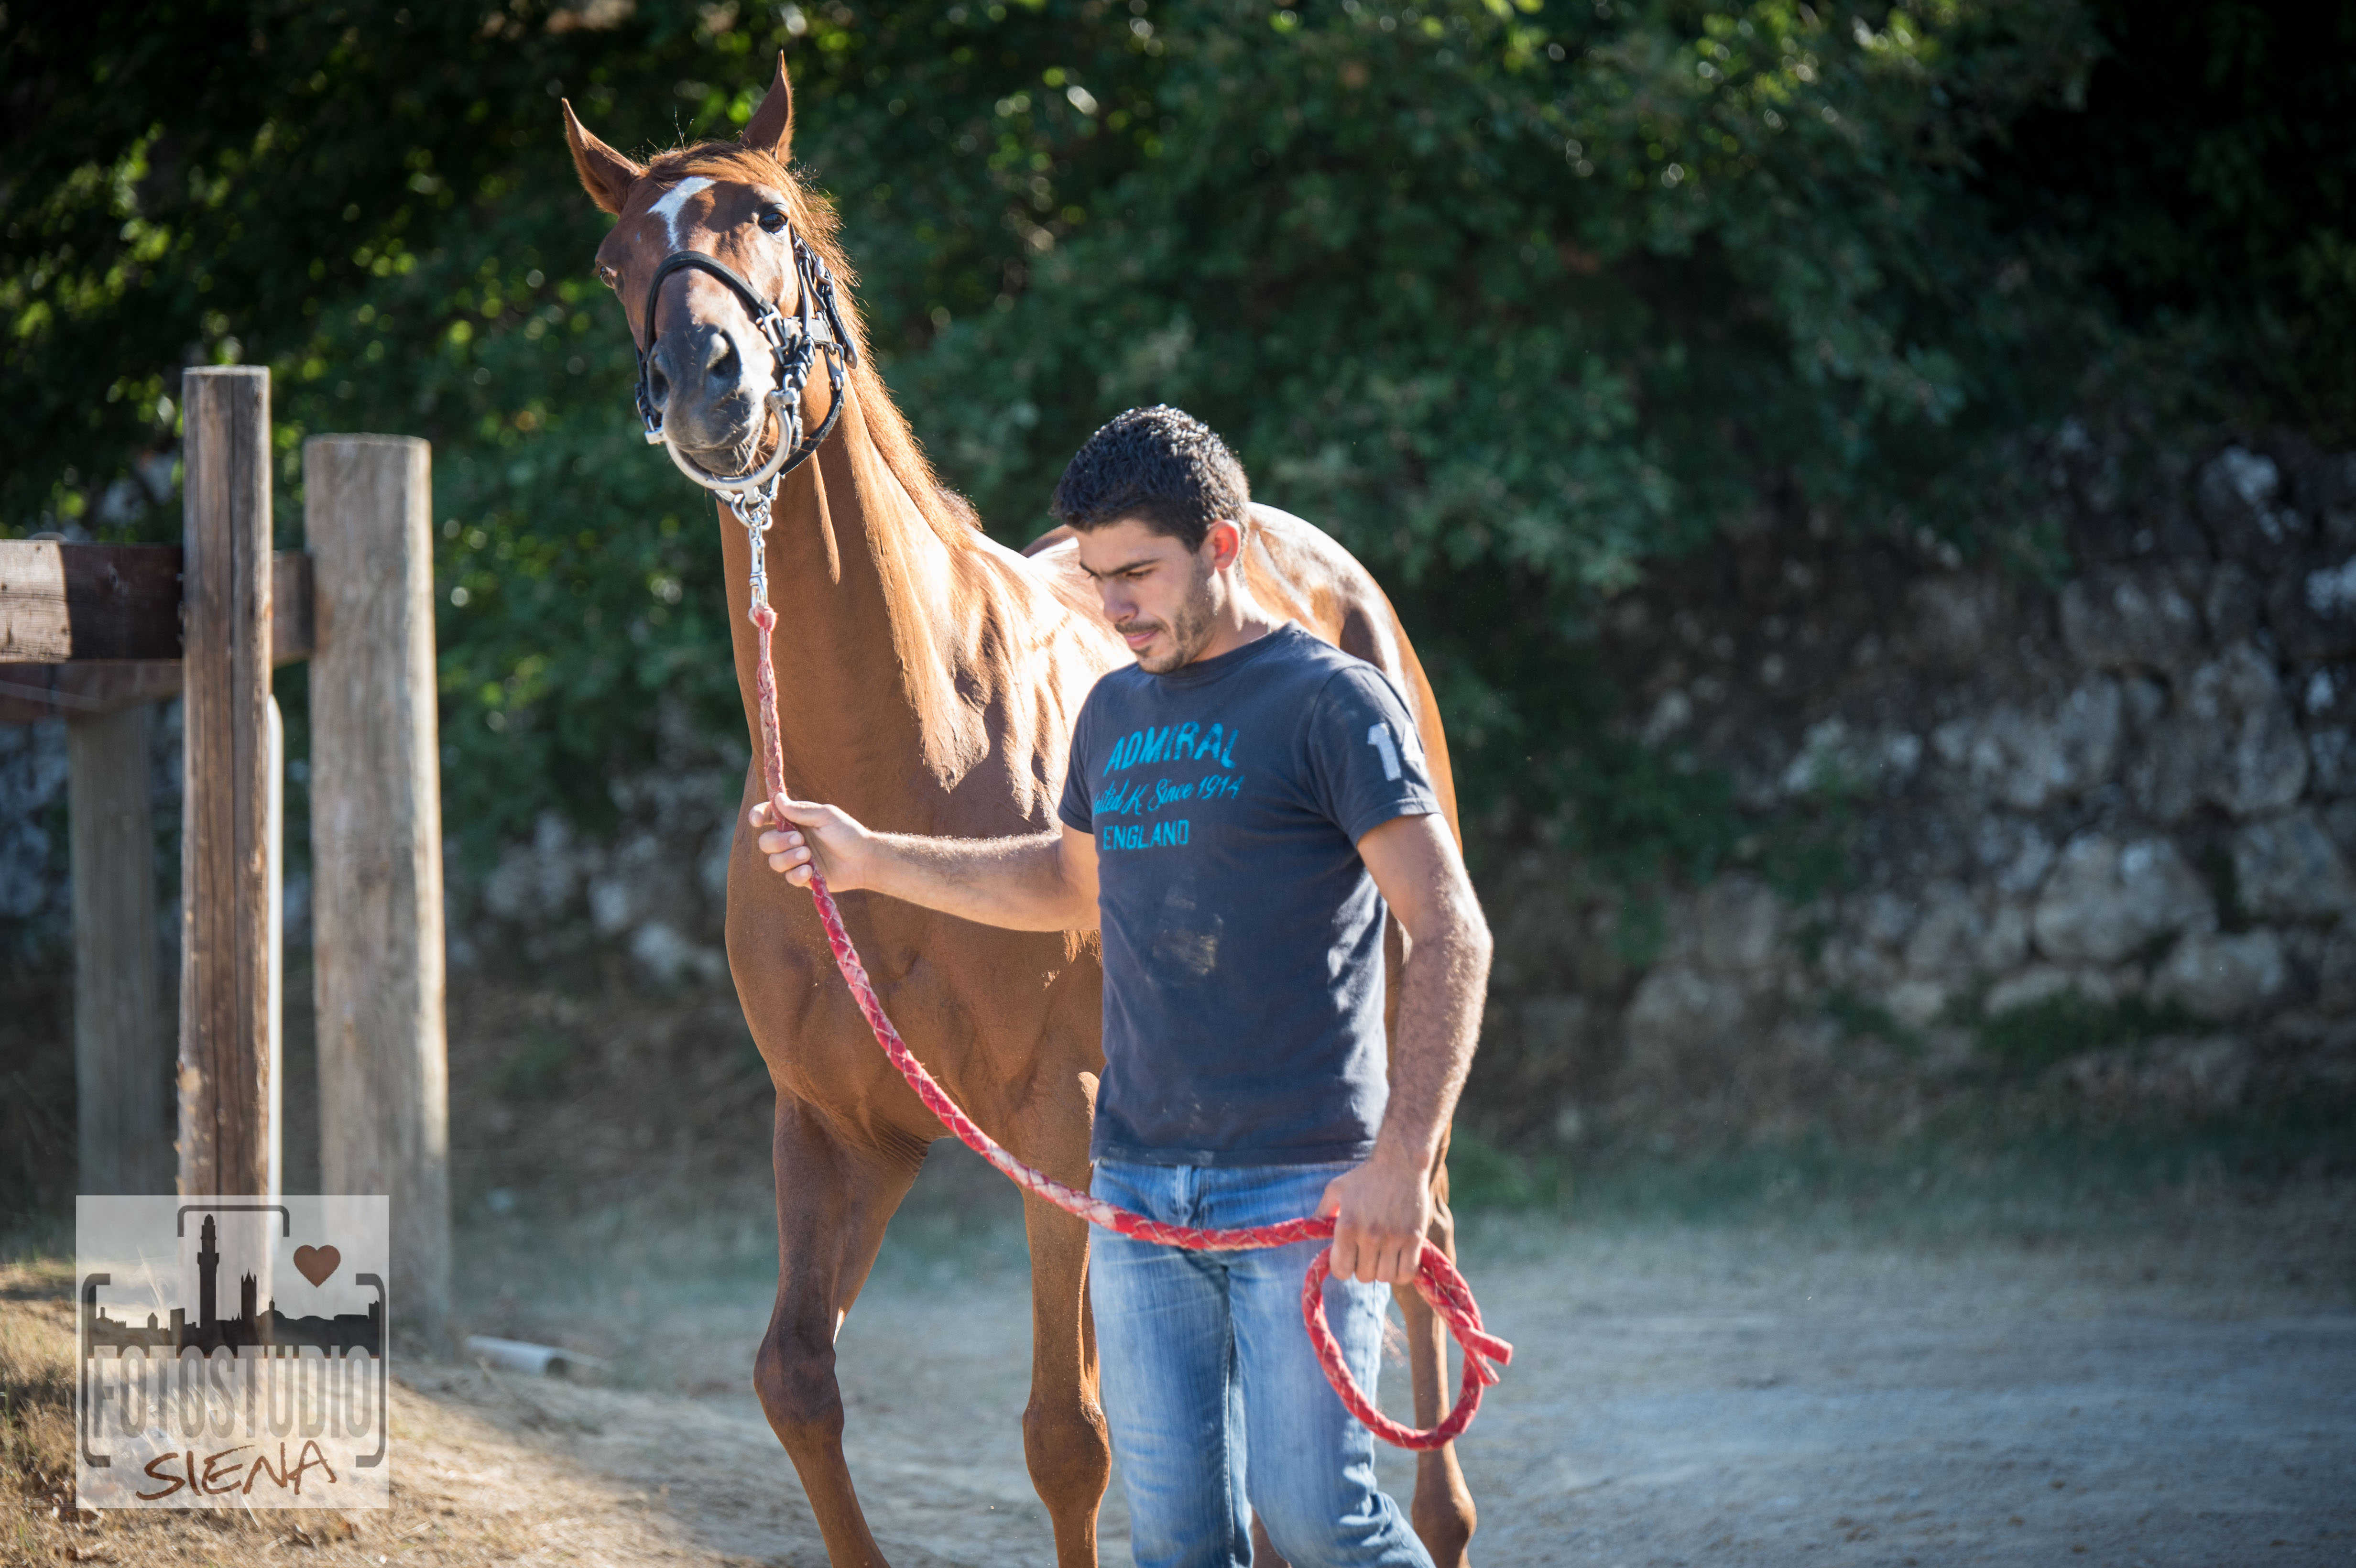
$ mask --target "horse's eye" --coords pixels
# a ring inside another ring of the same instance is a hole
[[[602,283],[610,288],[618,288],[619,275],[616,270],[608,265],[600,264],[596,270],[596,274]]]
[[[786,214],[775,208],[761,212],[758,221],[764,231],[774,235],[785,229],[788,224]]]

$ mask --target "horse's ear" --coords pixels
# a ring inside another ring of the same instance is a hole
[[[581,184],[598,207],[610,214],[620,215],[631,187],[643,176],[645,170],[605,144],[583,125],[566,99],[562,104],[567,138]]]
[[[788,164],[793,126],[792,95],[784,54],[780,52],[776,77],[766,96],[741,133],[740,144],[749,150],[768,153],[781,165]]]

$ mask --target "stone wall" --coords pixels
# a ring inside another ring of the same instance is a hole
[[[634,980],[655,987],[727,985],[723,934],[726,874],[743,768],[712,763],[707,754],[701,763],[621,779],[611,789],[622,826],[609,837],[584,835],[552,811],[540,816],[530,841],[508,846],[487,874],[474,877],[462,864],[451,880],[451,959],[460,975],[518,964],[528,972],[601,952],[623,957]]]
[[[2258,1097],[2345,1092],[2356,1079],[2356,456],[2320,454],[2294,441],[2232,445],[2130,486],[2097,443],[2073,427],[2047,453],[2051,500],[2079,574],[2057,585],[1962,560],[1936,539],[1839,540],[1820,522],[1764,529],[1654,577],[1604,614],[1596,648],[1646,739],[1730,773],[1743,814],[1767,836],[1803,821],[1837,843],[1844,871],[1829,891],[1795,890],[1739,865],[1700,888],[1667,892],[1657,944],[1624,940],[1632,898],[1585,883],[1577,866],[1534,841],[1489,880],[1502,948],[1478,1108],[1505,1132],[1581,1139],[1601,1126],[1667,1127],[1679,1138],[1855,1119],[1883,1125],[1922,1115],[1946,1084],[1992,1071],[2006,1052],[2082,1096],[2219,1108]]]
[[[660,723],[659,766],[618,779],[608,787],[618,826],[608,834],[584,833],[552,811],[541,814],[530,837],[501,847],[487,864],[478,864],[454,837],[445,843],[446,917],[451,967],[461,975],[504,966],[522,977],[582,961],[619,960],[626,978],[658,988],[727,983],[722,943],[727,849],[743,766],[724,747],[696,740],[675,712]],[[0,966],[53,966],[70,958],[71,924],[66,723],[0,725]],[[150,728],[151,784],[157,829],[158,959],[167,975],[177,974],[178,820],[182,767],[178,701],[158,704]],[[290,946],[307,945],[310,886],[301,811],[306,763],[290,762],[285,929]]]
[[[69,763],[67,724],[61,719],[29,724],[0,724],[0,966],[54,965],[70,953],[71,935],[70,837],[68,823]],[[158,961],[169,972],[177,963],[177,816],[181,786],[180,706],[177,699],[156,706],[149,722],[150,786],[157,827]],[[299,906],[304,890],[289,889]]]

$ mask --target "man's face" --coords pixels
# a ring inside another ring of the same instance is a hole
[[[1098,588],[1105,616],[1149,673],[1168,673],[1193,660],[1210,641],[1219,596],[1213,573],[1234,555],[1231,523],[1215,523],[1198,551],[1188,551],[1181,541],[1135,518],[1126,518],[1076,534],[1080,562]]]

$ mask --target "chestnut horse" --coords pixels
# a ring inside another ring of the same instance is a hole
[[[994,544],[932,473],[871,362],[857,355],[833,433],[779,485],[768,541],[786,777],[800,797],[835,803],[882,830],[975,837],[1052,830],[1074,720],[1094,681],[1130,656],[1106,624],[1069,543],[1049,536],[1028,559]],[[766,869],[741,812],[728,876],[726,937],[732,976],[776,1092],[773,1147],[780,1261],[776,1307],[754,1362],[756,1393],[800,1477],[835,1565],[882,1563],[845,1465],[834,1339],[940,1126],[878,1051],[836,971],[808,896]],[[1100,1047],[1101,955],[1093,933],[999,931],[858,891],[841,907],[887,1008],[926,1066],[993,1137],[1055,1179],[1084,1189]],[[599,275],[618,289],[636,343],[653,337],[643,297],[665,257],[691,250],[719,260],[790,316],[798,304],[796,235],[849,287],[830,208],[790,170],[791,96],[782,58],[776,81],[737,143],[702,143],[635,164],[589,133],[565,104],[566,133],[582,185],[617,221],[597,252]],[[1097,1563],[1096,1518],[1110,1467],[1087,1304],[1087,1228],[1077,1219],[1027,1199],[1034,1359],[1023,1429],[1027,1467],[1052,1521],[1061,1568]],[[646,385],[672,452],[712,475],[747,471],[771,436],[772,349],[737,294],[710,272],[688,267],[662,280]],[[1367,572],[1327,537],[1299,518],[1255,506],[1249,581],[1262,602],[1389,673],[1412,698],[1442,805],[1455,827],[1453,785],[1434,696],[1393,610]],[[1410,1518],[1440,1564],[1462,1563],[1474,1512],[1451,1448],[1420,1456]],[[1443,1411],[1444,1328],[1412,1288],[1405,1291],[1416,1421],[1429,1426]],[[758,752],[744,530],[720,509],[736,673]],[[1434,1167],[1435,1242],[1453,1253],[1444,1163]],[[828,377],[814,377],[803,402],[808,430],[818,431],[833,404]],[[764,794],[757,761],[747,772],[744,807]],[[862,332],[846,296],[841,319],[854,347]],[[1388,950],[1394,976],[1402,953],[1395,921]]]

